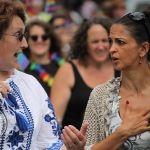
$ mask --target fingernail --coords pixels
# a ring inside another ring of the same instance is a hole
[[[129,101],[127,99],[126,104],[129,104]]]
[[[66,127],[65,125],[64,129],[68,129],[67,125]]]

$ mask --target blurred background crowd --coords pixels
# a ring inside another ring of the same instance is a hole
[[[41,84],[51,99],[59,122],[62,127],[71,124],[80,129],[89,96],[92,90],[96,85],[104,83],[111,78],[120,76],[120,73],[114,69],[109,56],[109,43],[108,38],[109,34],[109,30],[113,22],[125,14],[132,11],[141,11],[145,9],[150,9],[150,0],[22,0],[26,7],[26,13],[27,19],[26,26],[26,30],[29,34],[27,39],[28,43],[28,48],[23,51],[29,62],[26,66],[23,71],[34,76]],[[19,58],[23,61],[24,59]]]
[[[112,22],[123,15],[124,14],[128,12],[135,11],[141,11],[150,5],[150,1],[148,0],[20,0],[26,5],[26,9],[27,23],[32,20],[38,18],[50,24],[52,27],[55,33],[59,38],[61,43],[61,50],[63,54],[63,57],[66,58],[70,49],[70,45],[72,41],[73,36],[76,31],[78,27],[84,20],[89,19],[92,17],[99,16],[107,16]]]

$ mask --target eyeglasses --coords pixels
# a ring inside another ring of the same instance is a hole
[[[145,14],[141,12],[132,12],[128,14],[128,17],[133,20],[136,21],[143,22],[144,25],[148,35],[149,41],[150,43],[150,34],[146,20]]]
[[[65,24],[60,24],[62,25],[54,25],[53,27],[54,29],[65,28]]]
[[[14,35],[9,34],[1,33],[0,34],[11,36],[17,37],[18,38],[21,43],[22,41],[24,36],[26,40],[27,39],[28,33],[26,31],[24,34]]]
[[[32,40],[36,42],[37,41],[39,36],[37,35],[32,35],[30,36],[29,36]],[[47,35],[41,35],[42,40],[45,41],[50,37]]]

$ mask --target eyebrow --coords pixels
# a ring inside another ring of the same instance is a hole
[[[18,28],[15,28],[15,32],[20,31],[24,31],[24,29],[20,27],[16,27]]]
[[[121,37],[117,37],[119,38],[115,38],[115,40],[121,40],[119,39],[125,40],[127,40]],[[112,39],[110,36],[108,39]]]

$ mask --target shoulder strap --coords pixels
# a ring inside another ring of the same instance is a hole
[[[72,61],[69,61],[69,62],[72,66],[75,76],[76,77],[81,77],[78,71],[76,66],[75,65]]]

